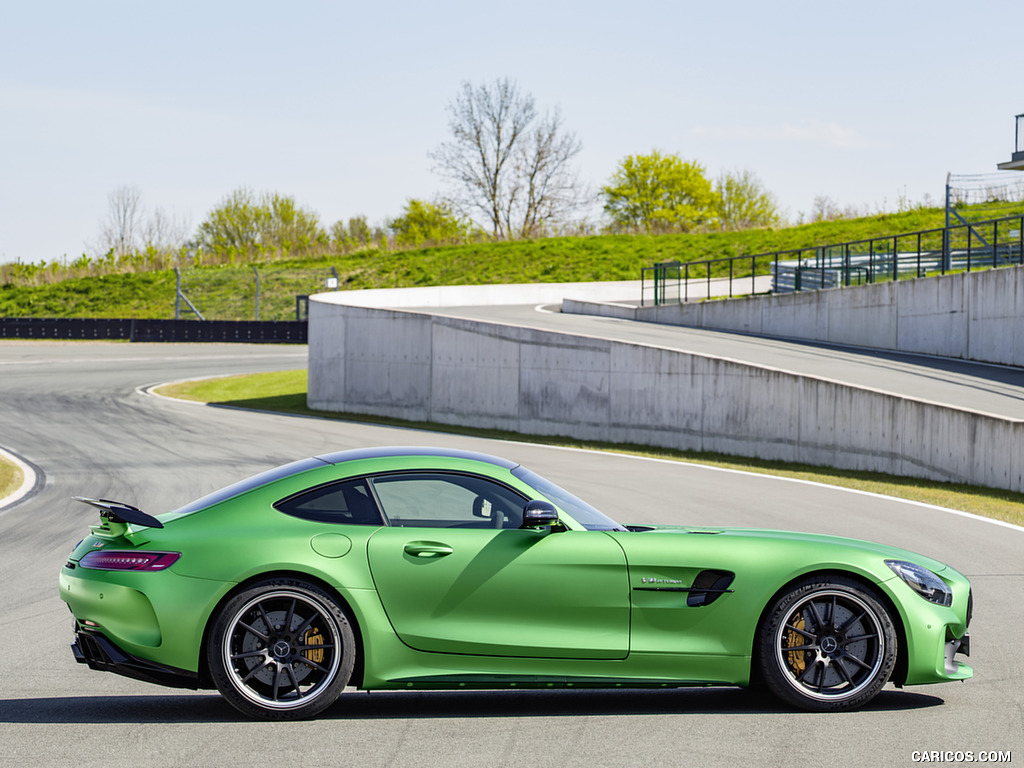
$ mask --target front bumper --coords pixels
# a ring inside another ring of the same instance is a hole
[[[883,584],[883,588],[891,589],[891,594],[903,624],[905,648],[901,656],[906,665],[903,670],[894,674],[893,680],[898,687],[964,680],[971,678],[974,673],[970,665],[958,660],[970,655],[969,627],[973,610],[973,595],[967,578],[948,567],[938,575],[953,589],[953,600],[951,606],[941,606],[923,599],[900,579],[892,580]]]
[[[960,673],[962,664],[953,659],[958,653],[968,657],[970,656],[970,633],[966,631],[960,639],[953,639],[945,643],[944,661],[946,674],[952,676]]]

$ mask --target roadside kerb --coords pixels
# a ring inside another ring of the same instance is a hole
[[[33,491],[39,482],[39,476],[33,467],[12,453],[0,448],[0,458],[18,467],[22,473],[22,481],[18,488],[6,496],[0,498],[0,513],[20,501]]]

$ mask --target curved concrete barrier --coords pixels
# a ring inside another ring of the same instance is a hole
[[[347,305],[380,308],[412,308],[535,304],[544,303],[560,303],[567,297],[579,297],[593,302],[616,301],[633,298],[639,300],[641,289],[641,281],[608,281],[607,282],[469,285],[343,291],[316,295],[310,299],[330,303],[343,303]]]
[[[608,316],[684,326],[926,354],[997,364],[1024,366],[1024,335],[1019,331],[1024,319],[1024,266],[1011,267],[861,286],[754,297],[739,301],[698,302],[629,308],[604,306],[599,299],[566,301],[563,312]]]
[[[738,361],[640,344],[435,315],[428,312],[369,306],[376,299],[396,299],[396,295],[370,296],[364,291],[355,307],[346,293],[320,294],[310,302],[309,403],[312,408],[523,432],[751,456],[1023,490],[1021,451],[1024,422]],[[462,294],[461,304],[485,303]]]

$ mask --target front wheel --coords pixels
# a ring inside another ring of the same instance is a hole
[[[334,702],[347,684],[354,666],[356,647],[350,623],[334,599],[316,585],[294,579],[275,579],[253,585],[230,600],[217,614],[207,650],[207,657],[213,680],[222,696],[238,710],[249,716],[271,720],[292,720],[313,717]]]
[[[891,617],[874,592],[856,581],[840,576],[813,578],[797,584],[773,603],[765,617],[758,640],[759,662],[764,681],[772,692],[790,704],[811,711],[846,710],[863,706],[880,692],[892,673],[897,653],[897,638]]]

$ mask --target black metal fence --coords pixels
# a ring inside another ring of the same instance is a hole
[[[642,269],[642,304],[688,302],[692,283],[706,283],[706,290],[700,291],[700,298],[711,295],[713,280],[728,280],[727,296],[755,292],[755,277],[771,275],[771,293],[782,293],[871,283],[1024,264],[1024,214],[961,225],[837,244],[694,262],[665,262]]]
[[[223,342],[246,343],[282,343],[305,344],[308,339],[308,321],[207,321],[156,319],[56,318],[0,318],[0,338],[43,339],[61,339],[126,340],[134,342]]]

